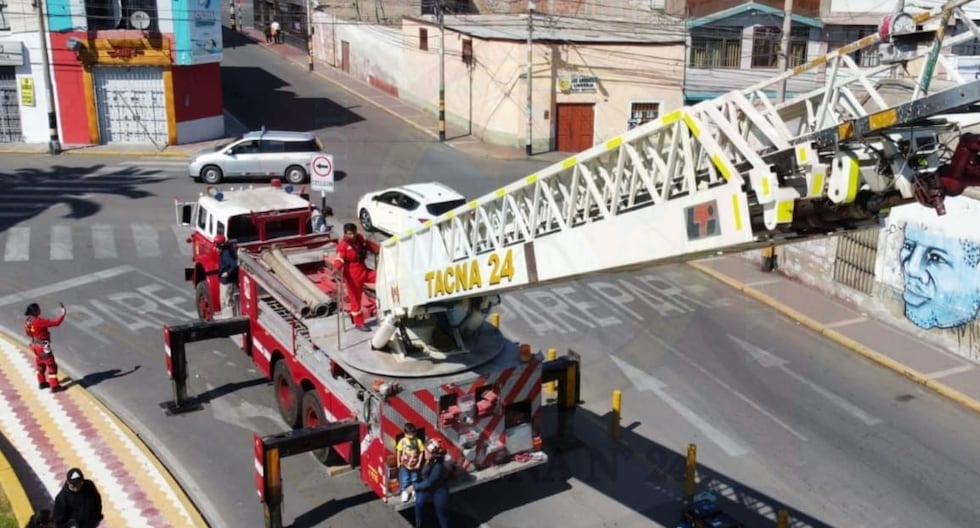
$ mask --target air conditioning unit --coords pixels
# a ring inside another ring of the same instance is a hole
[[[124,29],[140,30],[146,32],[159,32],[159,24],[156,4],[155,0],[121,0],[122,16],[122,20],[120,26]],[[191,4],[197,6],[197,0],[192,0]]]

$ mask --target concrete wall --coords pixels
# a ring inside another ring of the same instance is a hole
[[[312,14],[314,27],[314,52],[315,56],[336,67],[341,67],[342,53],[342,42],[349,42],[350,64],[349,74],[353,77],[369,83],[395,96],[399,95],[400,78],[403,74],[402,60],[404,49],[408,44],[403,42],[403,37],[400,29],[370,24],[360,24],[345,20],[338,20],[328,13],[316,12]]]
[[[980,233],[975,228],[976,219],[980,216],[980,200],[965,196],[946,199],[947,215],[940,217],[932,210],[915,204],[894,208],[880,233],[874,270],[874,286],[870,295],[863,294],[833,280],[835,259],[839,242],[837,238],[827,238],[778,248],[780,271],[827,294],[850,301],[872,316],[890,323],[903,330],[972,361],[980,362],[980,324],[976,321],[980,311]],[[744,256],[758,262],[759,252],[748,252]]]

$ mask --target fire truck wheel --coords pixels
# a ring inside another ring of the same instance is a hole
[[[303,396],[302,392],[292,378],[286,364],[285,360],[280,360],[275,363],[273,371],[273,385],[279,411],[282,418],[289,427],[296,429],[302,426],[301,415],[301,403]]]
[[[315,390],[311,390],[304,393],[302,400],[302,420],[304,428],[312,428],[329,423],[325,416],[322,404]],[[330,447],[313,450],[312,452],[317,461],[326,466],[335,466],[344,464],[343,460],[337,452]]]
[[[195,302],[198,315],[201,320],[208,321],[212,320],[214,312],[213,311],[213,303],[211,302],[210,295],[206,281],[200,281],[195,288]]]
[[[220,183],[224,177],[222,171],[219,167],[212,165],[208,165],[201,170],[200,178],[206,183],[214,185]]]
[[[288,183],[295,184],[300,184],[304,182],[306,178],[306,172],[302,167],[298,166],[291,166],[286,169],[285,174],[285,178]]]

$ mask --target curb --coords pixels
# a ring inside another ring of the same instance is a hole
[[[196,506],[190,499],[183,487],[176,480],[169,470],[159,460],[155,453],[142,439],[138,434],[134,431],[98,398],[83,388],[79,387],[77,394],[86,399],[94,406],[102,411],[137,447],[144,452],[148,461],[154,466],[171,489],[181,491],[176,494],[179,501],[191,518],[194,527],[205,528],[210,527]],[[26,524],[33,512],[22,485],[11,469],[10,474],[12,479],[16,482],[14,492],[19,488],[24,497],[29,512],[23,521],[18,515],[18,522],[22,525]],[[25,355],[29,357],[30,352],[24,346],[22,342],[0,329],[0,338],[7,341],[15,346]],[[6,460],[0,452],[0,483],[7,492],[6,472],[4,468],[10,467]],[[14,498],[8,494],[13,507]],[[73,380],[75,376],[67,372]],[[60,370],[70,370],[64,368]]]
[[[25,526],[29,521],[34,512],[21,481],[17,475],[4,454],[0,450],[0,486],[10,503],[15,518],[16,518],[18,526]]]
[[[158,157],[169,158],[182,158],[186,159],[190,157],[187,153],[168,152],[164,151],[144,152],[123,151],[103,150],[95,150],[79,149],[77,150],[67,150],[62,153],[63,155],[82,156],[105,156],[124,157],[129,156],[143,158],[154,158]]]
[[[746,284],[698,262],[687,262],[691,267],[770,307],[837,344],[853,351],[867,359],[908,379],[972,411],[980,413],[980,402],[973,398],[955,389],[870,348],[811,318]]]

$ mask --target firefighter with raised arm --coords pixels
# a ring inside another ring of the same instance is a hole
[[[57,363],[50,344],[50,333],[49,328],[59,326],[66,317],[67,311],[64,305],[60,303],[61,311],[57,318],[51,319],[42,318],[40,308],[37,303],[31,303],[25,311],[24,331],[31,340],[30,346],[35,355],[36,372],[39,389],[51,388],[52,392],[59,392],[62,388],[59,382]]]
[[[376,279],[376,271],[367,267],[365,261],[369,252],[377,254],[380,248],[377,243],[367,239],[357,231],[357,225],[348,222],[344,227],[343,237],[337,244],[336,255],[332,257],[332,265],[337,269],[342,271],[343,285],[347,295],[351,317],[356,328],[362,331],[369,331],[365,324],[365,319],[362,307],[362,297],[365,284],[373,284]]]

